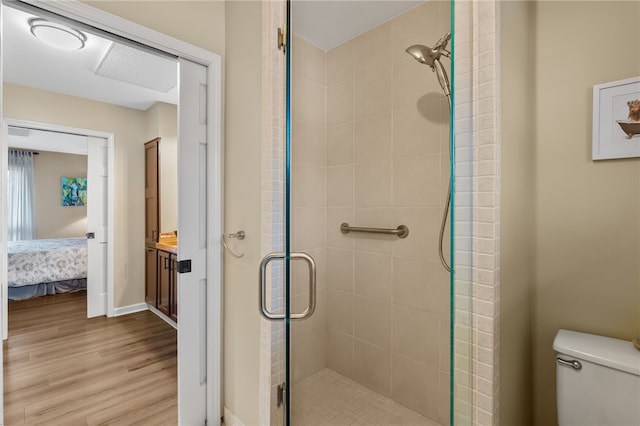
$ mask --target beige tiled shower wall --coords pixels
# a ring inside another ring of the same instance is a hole
[[[309,252],[317,259],[319,267],[318,311],[311,321],[299,323],[294,330],[294,382],[328,367],[443,424],[449,421],[449,276],[438,259],[438,234],[448,186],[449,165],[448,126],[448,105],[434,73],[404,52],[412,44],[433,45],[450,27],[450,2],[430,1],[362,35],[326,52],[297,37],[294,42],[294,118],[293,126],[294,142],[294,249]],[[339,228],[344,221],[353,226],[391,228],[404,224],[410,229],[408,238],[362,234],[343,235]],[[303,264],[295,272],[297,309],[303,309],[307,298]],[[448,259],[449,243],[447,227],[445,252]],[[448,59],[444,58],[445,68],[450,69]]]

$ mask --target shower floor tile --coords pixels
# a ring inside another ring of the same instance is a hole
[[[293,386],[292,394],[292,424],[308,426],[379,425],[389,426],[404,425],[414,425],[439,426],[435,422],[396,402],[369,389],[329,369],[324,369]]]

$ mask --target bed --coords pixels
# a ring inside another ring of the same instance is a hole
[[[23,300],[34,297],[73,291],[86,290],[87,264],[87,242],[85,238],[67,238],[63,239],[48,239],[13,241],[8,242],[8,300]]]

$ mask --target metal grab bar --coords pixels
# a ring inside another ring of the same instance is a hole
[[[379,234],[385,234],[396,235],[400,238],[405,238],[409,235],[409,230],[407,226],[403,225],[398,226],[396,229],[376,228],[360,227],[353,227],[346,223],[342,223],[340,227],[341,233],[346,234],[352,232],[372,233]]]

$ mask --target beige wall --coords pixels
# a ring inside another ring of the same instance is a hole
[[[171,232],[177,229],[177,182],[178,178],[177,167],[177,106],[160,102],[155,104],[146,111],[147,131],[146,141],[159,137],[162,138],[159,147],[160,209],[160,232]]]
[[[261,246],[261,102],[261,54],[262,26],[261,19],[262,7],[260,2],[248,1],[232,1],[226,3],[226,74],[225,197],[225,232],[246,231],[246,239],[235,246],[246,255],[239,260],[225,253],[224,302],[225,319],[224,326],[224,405],[246,425],[259,425],[259,401],[260,319],[257,303],[258,291],[257,277]]]
[[[627,339],[638,331],[640,278],[637,264],[640,257],[639,217],[640,213],[640,164],[638,159],[592,162],[591,157],[592,85],[640,75],[640,4],[636,2],[542,2],[537,2],[536,25],[536,55],[537,123],[535,156],[536,214],[536,257],[534,300],[534,385],[535,425],[549,425],[556,421],[554,358],[552,340],[558,329],[563,328]],[[607,52],[605,57],[594,56],[594,52]]]
[[[102,10],[199,47],[217,54],[224,58],[225,46],[225,8],[226,2],[221,0],[187,1],[178,0],[142,1],[80,0],[85,3]]]
[[[501,10],[502,26],[501,49],[502,71],[502,171],[502,188],[500,306],[500,424],[524,426],[532,423],[532,296],[534,259],[533,222],[533,198],[534,182],[533,177],[535,138],[535,89],[533,85],[534,37],[533,19],[534,3],[526,1],[503,1]]]
[[[503,77],[504,91],[510,87],[518,92],[503,95],[503,162],[514,162],[503,166],[504,178],[503,276],[501,314],[506,336],[516,339],[500,338],[504,346],[501,353],[503,397],[526,410],[526,389],[509,396],[509,391],[527,383],[529,343],[519,335],[529,333],[526,310],[532,310],[532,342],[533,424],[556,425],[555,360],[552,342],[557,330],[561,328],[628,339],[640,329],[640,272],[638,266],[640,255],[640,166],[638,159],[591,161],[592,87],[597,84],[640,75],[640,5],[636,2],[558,2],[538,1],[535,5],[505,6],[505,12],[526,27],[533,26],[533,43],[503,20],[506,31],[518,38],[523,50],[533,45],[533,79],[527,75],[524,64],[529,60],[523,52],[514,52],[516,40],[502,39],[508,44],[503,52],[512,61],[504,64],[502,74],[526,74]],[[530,265],[525,258],[531,249],[517,239],[526,238],[530,228],[525,217],[519,216],[533,200],[534,243],[531,289],[520,267],[527,271]],[[531,121],[535,122],[533,143],[522,128],[528,129]],[[520,418],[508,406],[501,411],[509,419]],[[527,157],[533,165],[533,186],[529,184]],[[522,89],[522,84],[533,87],[533,94]],[[533,103],[533,113],[523,103]],[[519,183],[508,182],[508,178],[520,179]],[[522,8],[530,10],[528,21]],[[518,252],[509,256],[509,247]],[[514,373],[514,377],[504,378],[506,373]]]
[[[81,155],[41,151],[34,158],[35,217],[37,239],[79,237],[84,237],[87,230],[87,206],[61,206],[61,177],[87,177],[87,155]]]

